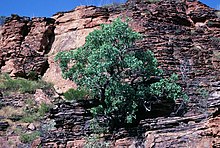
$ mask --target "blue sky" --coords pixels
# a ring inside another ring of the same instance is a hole
[[[17,14],[21,16],[27,16],[31,17],[42,16],[49,17],[56,13],[57,12],[62,11],[66,11],[71,10],[77,6],[82,5],[96,5],[98,6],[108,4],[114,2],[124,2],[127,0],[52,0],[4,0],[0,0],[0,16],[9,16],[12,14]],[[214,8],[220,8],[220,0],[199,0],[202,2]]]

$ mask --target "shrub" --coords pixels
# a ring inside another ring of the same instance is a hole
[[[6,20],[6,16],[0,16],[0,27],[2,24],[3,26]]]
[[[48,132],[52,130],[56,130],[56,121],[53,119],[46,122],[47,123],[42,124],[41,128],[43,133],[46,132]]]
[[[218,37],[212,37],[211,39],[210,37],[211,43],[212,45],[218,49],[220,46],[220,38]]]
[[[24,122],[31,123],[35,121],[37,121],[43,118],[48,111],[49,113],[49,111],[51,107],[52,106],[44,103],[43,103],[38,107],[37,105],[36,107],[32,106],[30,108],[26,108],[24,111],[25,113],[22,119],[20,119]]]
[[[30,71],[27,75],[27,78],[30,80],[38,80],[39,78],[38,74],[36,74],[38,73],[34,71]]]
[[[91,111],[94,115],[101,114],[108,116],[110,120],[122,123],[126,122],[131,123],[136,117],[136,111],[147,102],[157,101],[160,99],[169,99],[174,100],[183,96],[181,89],[175,82],[177,78],[174,76],[169,79],[162,79],[162,70],[158,68],[157,61],[152,52],[149,50],[137,48],[135,45],[136,40],[141,39],[141,35],[129,28],[127,22],[123,22],[119,19],[116,19],[112,24],[102,25],[100,30],[95,30],[86,37],[86,42],[84,46],[75,50],[67,51],[58,53],[55,60],[60,62],[60,66],[62,70],[64,78],[67,78],[76,82],[80,89],[84,89],[89,90],[90,96],[100,101],[100,105],[91,109]],[[71,67],[68,65],[74,65]]]
[[[26,114],[26,116],[25,114],[21,120],[22,121],[26,123],[33,123],[35,121],[39,120],[39,117],[35,114]]]
[[[198,97],[196,101],[198,101],[197,106],[197,111],[202,112],[200,113],[205,113],[207,112],[208,104],[208,98],[210,94],[209,95],[209,90],[205,88],[199,88],[196,90],[197,94]]]
[[[110,148],[111,147],[111,143],[109,142],[107,142],[99,139],[101,138],[97,135],[94,135],[86,138],[86,142],[84,146],[84,148]]]
[[[45,116],[46,113],[49,112],[49,111],[51,107],[51,106],[45,103],[42,103],[38,109],[38,112],[37,112],[41,118],[42,117]]]
[[[154,3],[160,2],[162,0],[145,0],[145,2]]]
[[[80,100],[85,98],[87,94],[88,93],[84,90],[80,90],[70,89],[63,94],[65,99],[68,101],[76,100]]]
[[[1,89],[11,92],[16,92],[18,91],[22,93],[31,93],[33,92],[37,89],[49,89],[51,86],[52,88],[51,84],[41,81],[35,81],[29,80],[22,78],[12,79],[9,75],[5,74],[0,76],[0,80],[1,84],[0,85],[0,89]]]
[[[174,74],[169,78],[165,79],[161,79],[159,82],[155,83],[154,83],[150,86],[150,90],[151,94],[157,96],[155,97],[164,98],[177,100],[175,99],[178,99],[181,95],[185,101],[186,99],[187,101],[188,97],[186,94],[182,94],[182,90],[180,86],[177,84],[176,83],[177,79],[178,81],[178,76],[175,74]]]
[[[40,132],[31,132],[33,133],[29,133],[21,134],[20,137],[21,142],[26,143],[30,143],[39,137],[40,137]]]

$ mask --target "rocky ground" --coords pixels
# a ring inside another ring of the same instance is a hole
[[[45,130],[43,129],[46,125],[43,124],[43,122],[46,118],[46,116],[49,112],[51,107],[53,107],[52,103],[56,97],[52,85],[42,81],[35,81],[23,79],[20,78],[15,80],[12,79],[8,76],[0,75],[0,98],[1,102],[0,109],[0,144],[2,148],[17,147],[31,147],[31,145],[35,147],[41,142],[40,137]]]

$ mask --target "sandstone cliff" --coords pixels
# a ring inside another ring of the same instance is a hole
[[[2,73],[8,73],[13,76],[17,76],[26,77],[31,71],[35,72],[39,75],[44,74],[48,67],[48,62],[46,54],[50,51],[51,46],[54,39],[54,20],[47,18],[33,18],[31,21],[30,18],[20,17],[16,15],[12,15],[12,17],[8,19],[4,25],[1,29],[0,42],[1,49],[0,52],[0,67]]]
[[[58,64],[54,62],[54,56],[60,51],[73,49],[82,46],[85,42],[85,37],[93,30],[98,28],[101,23],[109,23],[116,18],[120,16],[124,19],[128,17],[131,18],[130,25],[134,30],[143,34],[144,38],[138,42],[139,48],[146,48],[153,51],[166,75],[173,73],[178,73],[180,77],[180,83],[189,95],[188,111],[181,117],[175,117],[148,119],[140,121],[141,130],[141,136],[136,135],[136,139],[129,135],[129,132],[123,129],[117,133],[115,140],[115,147],[134,147],[137,145],[148,147],[220,147],[220,129],[219,125],[220,121],[219,113],[220,99],[220,18],[217,11],[195,0],[166,0],[155,2],[136,0],[129,0],[124,4],[105,7],[85,6],[81,6],[71,11],[58,13],[54,15],[51,19],[41,18],[35,18],[31,20],[15,16],[11,17],[0,30],[0,66],[1,72],[7,72],[14,76],[20,76],[27,77],[30,71],[34,71],[43,76],[44,80],[54,83],[57,92],[61,93],[67,90],[71,87],[77,87],[72,82],[62,79],[61,72]],[[58,124],[58,128],[62,128],[61,132],[55,132],[45,138],[43,143],[48,146],[57,145],[61,144],[62,146],[72,147],[84,140],[77,141],[74,134],[74,129],[86,127],[83,116],[85,112],[81,112],[79,116],[75,115],[70,105],[61,105],[54,113],[53,117],[58,121],[65,120],[62,124]],[[83,118],[82,122],[75,127],[72,119]],[[202,89],[208,92],[209,96],[205,97],[199,92]],[[61,134],[66,135],[67,138],[62,138]],[[79,134],[81,136],[86,136],[83,134]],[[72,123],[71,126],[67,123]]]

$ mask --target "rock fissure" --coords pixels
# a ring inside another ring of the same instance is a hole
[[[1,73],[8,73],[12,76],[17,76],[26,77],[32,71],[40,75],[44,74],[48,67],[46,54],[50,51],[54,38],[54,23],[53,19],[39,18],[34,18],[31,20],[28,18],[22,18],[16,15],[14,15],[7,20],[2,28],[2,39],[0,43],[1,47],[0,55],[2,60],[1,61]]]

